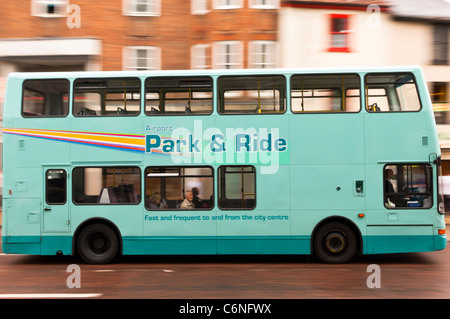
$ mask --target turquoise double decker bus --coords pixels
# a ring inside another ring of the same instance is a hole
[[[3,252],[12,254],[69,255],[79,254],[87,263],[109,263],[118,255],[221,254],[314,254],[327,263],[346,263],[356,254],[400,253],[443,250],[446,245],[444,213],[440,180],[440,150],[434,118],[424,76],[419,67],[388,67],[384,68],[234,70],[125,72],[11,73],[8,78],[4,109],[3,148]]]

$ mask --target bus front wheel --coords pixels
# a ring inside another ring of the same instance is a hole
[[[114,231],[106,225],[102,224],[91,224],[84,228],[78,236],[77,245],[77,249],[80,256],[86,263],[93,264],[105,264],[110,262],[117,254],[119,245],[117,237]]]
[[[356,252],[357,248],[356,236],[352,229],[343,223],[335,222],[331,222],[320,227],[315,234],[313,241],[315,255],[322,261],[326,263],[345,263],[352,259]]]

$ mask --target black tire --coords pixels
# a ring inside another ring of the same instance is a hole
[[[315,233],[313,241],[315,255],[323,262],[328,263],[346,263],[352,259],[356,252],[357,248],[357,241],[356,236],[352,229],[346,225],[338,222],[331,222],[320,227]]]
[[[109,226],[102,224],[91,224],[82,230],[78,237],[77,244],[77,250],[80,256],[86,263],[93,264],[106,264],[112,261],[117,254],[119,245],[117,235]]]

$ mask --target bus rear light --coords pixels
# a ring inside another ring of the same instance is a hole
[[[446,234],[446,229],[438,229],[438,233],[439,235],[443,235]]]

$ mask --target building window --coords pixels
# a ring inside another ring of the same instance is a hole
[[[331,31],[330,29],[331,41],[330,39],[331,44],[328,51],[335,52],[350,52],[349,41],[349,36],[350,32],[349,27],[349,15],[332,14],[330,17]]]
[[[76,204],[139,204],[140,200],[141,182],[141,170],[137,167],[78,167],[73,169],[73,202]]]
[[[209,4],[209,0],[191,0],[191,14],[196,15],[203,15],[208,13],[209,12],[210,12]]]
[[[123,14],[133,16],[161,16],[161,0],[123,0]]]
[[[211,55],[211,46],[208,44],[198,44],[191,47],[191,69],[209,69],[210,67]]]
[[[243,6],[243,0],[213,0],[214,9],[235,9],[242,8]]]
[[[26,80],[23,85],[22,108],[22,117],[60,117],[67,116],[69,107],[68,99],[69,97],[69,81],[64,79],[57,79],[53,80]]]
[[[249,68],[272,68],[277,67],[277,42],[273,41],[253,41],[249,43]]]
[[[431,97],[435,118],[437,124],[447,124],[448,122],[450,107],[448,98],[449,94],[448,89],[448,82],[432,82],[431,85]]]
[[[433,65],[448,65],[448,57],[449,53],[448,49],[449,35],[449,26],[446,24],[435,24],[433,29],[434,39],[434,54]]]
[[[249,0],[249,7],[255,9],[275,9],[279,8],[280,1],[278,0]]]
[[[214,197],[213,172],[212,167],[147,167],[145,173],[145,189],[146,207],[148,210],[181,209],[186,210],[205,209],[210,210],[214,205],[213,201]]]
[[[157,47],[147,46],[137,47],[124,47],[123,61],[124,69],[127,70],[161,70],[161,49]]]
[[[218,172],[219,208],[223,210],[238,209],[254,209],[256,206],[256,171],[254,166],[220,166]]]
[[[31,0],[31,15],[36,16],[49,18],[56,17],[65,17],[67,14],[67,7],[69,3],[69,0]]]
[[[389,164],[384,167],[384,202],[386,208],[431,208],[433,204],[432,199],[433,190],[432,185],[433,178],[431,165],[427,164]]]
[[[213,47],[214,67],[216,69],[236,69],[243,68],[243,47],[242,42],[238,41],[223,41],[219,42],[216,42]]]

